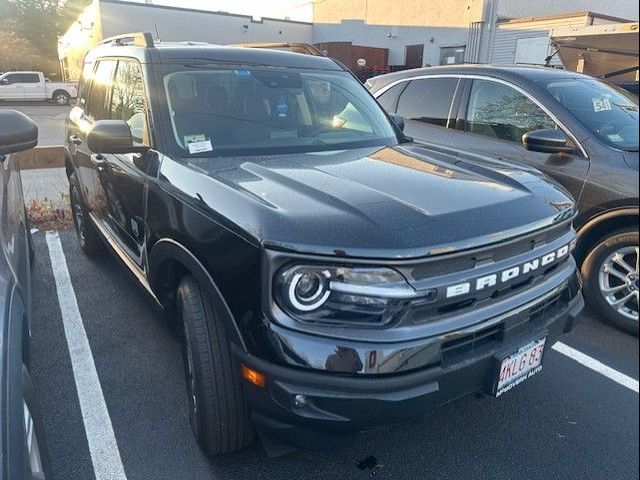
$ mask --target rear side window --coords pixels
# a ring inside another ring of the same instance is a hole
[[[397,113],[406,120],[412,120],[439,126],[447,127],[451,112],[451,108],[458,83],[458,79],[454,78],[434,78],[426,79],[412,80],[400,96],[397,109]]]
[[[22,73],[24,74],[20,74],[21,79],[21,83],[29,84],[38,83],[40,82],[40,78],[38,74],[26,73]]]
[[[142,68],[140,64],[134,61],[119,61],[117,69],[113,89],[111,104],[111,119],[120,119],[126,121],[130,127],[134,143],[140,144],[149,145],[146,120],[147,116],[147,104],[145,94]]]
[[[88,97],[87,99],[86,110],[87,115],[95,120],[108,119],[109,115],[108,103],[116,62],[111,60],[105,60],[98,63],[94,72]]]
[[[399,97],[401,93],[404,89],[407,86],[408,82],[402,82],[385,91],[385,92],[376,98],[378,102],[387,112],[392,113],[396,113],[397,106]]]
[[[524,134],[537,129],[556,129],[556,123],[538,105],[525,95],[511,87],[497,82],[485,80],[474,80],[471,91],[467,112],[465,126],[466,131],[503,140],[520,143]]]

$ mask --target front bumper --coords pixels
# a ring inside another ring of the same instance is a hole
[[[471,393],[492,391],[497,373],[496,358],[516,350],[533,339],[546,336],[548,349],[553,345],[561,334],[572,329],[584,305],[577,276],[566,287],[567,297],[559,300],[549,315],[537,315],[536,319],[523,317],[529,310],[520,309],[498,319],[488,319],[471,329],[447,335],[453,338],[453,346],[461,346],[447,351],[443,343],[439,343],[439,363],[422,369],[387,375],[348,374],[281,366],[266,361],[235,348],[234,351],[241,363],[265,375],[267,380],[264,389],[246,382],[246,390],[255,425],[264,433],[283,442],[303,448],[322,449],[348,439],[359,432],[378,427],[410,421],[430,413],[437,407]],[[296,405],[296,395],[305,395],[305,406]]]

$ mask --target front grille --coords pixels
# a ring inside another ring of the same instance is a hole
[[[511,327],[507,327],[507,322],[501,322],[473,332],[468,334],[464,334],[453,339],[443,342],[441,346],[441,363],[443,367],[451,366],[464,360],[473,354],[488,350],[495,349],[503,341],[507,328],[524,332],[542,325],[544,321],[556,315],[570,300],[570,292],[568,287],[561,291],[532,306],[520,314],[524,320]]]
[[[542,245],[550,243],[571,231],[571,224],[562,224],[547,230],[531,234],[511,242],[484,248],[460,255],[454,255],[448,258],[434,258],[408,268],[405,272],[415,283],[426,279],[472,269],[480,262],[497,262],[529,252]]]

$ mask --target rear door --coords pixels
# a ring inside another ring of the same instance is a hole
[[[25,96],[24,89],[22,82],[21,74],[17,73],[11,73],[5,75],[0,82],[0,99],[10,101],[18,101],[23,100]]]
[[[452,140],[456,106],[454,101],[460,80],[454,77],[433,77],[429,78],[414,79],[407,82],[402,90],[398,90],[401,84],[396,85],[380,96],[379,100],[384,107],[385,103],[395,104],[395,109],[390,112],[401,116],[405,122],[405,133],[417,141],[433,144],[449,145]],[[398,99],[396,104],[393,97],[397,91]],[[386,97],[387,93],[391,97]]]
[[[25,99],[30,100],[42,100],[46,99],[45,86],[43,78],[37,73],[22,73],[21,76],[22,84],[24,91],[24,95]]]
[[[143,248],[145,235],[144,202],[144,191],[146,179],[146,158],[153,153],[149,152],[145,154],[103,154],[103,163],[97,171],[96,193],[98,202],[105,207],[100,210],[98,220],[113,234],[114,238],[139,267],[143,267]],[[110,96],[109,115],[112,120],[124,120],[130,127],[134,146],[151,146],[148,127],[148,103],[144,83],[142,66],[137,60],[119,59],[117,66]]]
[[[529,131],[540,129],[563,129],[544,108],[519,88],[501,81],[490,79],[474,79],[469,81],[460,110],[461,114],[451,145],[456,148],[487,154],[500,159],[516,163],[523,163],[540,170],[556,180],[571,192],[574,197],[579,200],[589,166],[589,162],[576,145],[576,154],[553,154],[534,152],[525,149],[522,142],[522,136]]]

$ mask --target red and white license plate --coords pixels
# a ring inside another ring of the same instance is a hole
[[[531,342],[522,347],[516,352],[510,355],[503,360],[499,371],[497,385],[495,392],[496,397],[508,391],[542,370],[542,361],[546,337]]]

